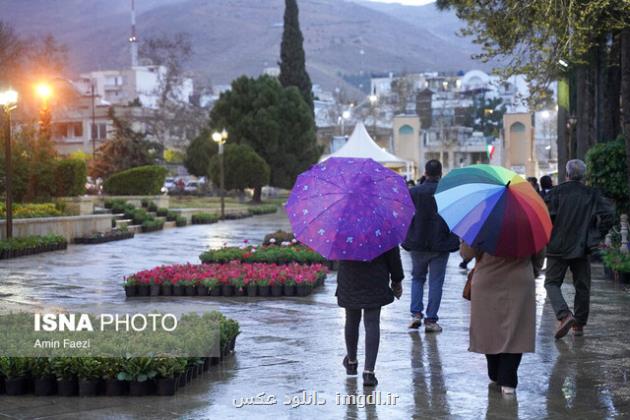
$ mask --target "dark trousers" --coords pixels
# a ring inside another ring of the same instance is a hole
[[[490,355],[486,355],[488,368],[488,375],[491,380],[496,382],[501,386],[516,388],[518,381],[517,373],[522,357],[522,353],[499,353],[501,354]]]
[[[573,284],[575,288],[574,309],[574,315],[578,325],[583,326],[587,324],[589,313],[590,298],[591,276],[590,258],[586,257],[573,259],[565,259],[557,257],[548,257],[545,282],[545,288],[555,313],[558,320],[561,320],[571,312],[562,294],[561,289],[567,270],[570,269],[573,277]]]
[[[380,340],[380,315],[381,307],[372,309],[346,309],[345,337],[348,359],[355,362],[357,358],[357,350],[359,335],[359,327],[363,310],[363,316],[365,331],[365,359],[364,370],[369,371],[374,371]]]

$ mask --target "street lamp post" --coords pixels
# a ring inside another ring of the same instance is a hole
[[[51,112],[49,108],[49,100],[53,93],[50,85],[46,83],[39,83],[35,88],[37,94],[42,101],[42,106],[40,110],[40,135],[46,139],[50,139],[51,135],[51,125],[52,119]]]
[[[2,108],[6,117],[5,120],[6,127],[5,128],[5,187],[6,209],[6,238],[8,239],[12,238],[13,217],[12,216],[12,163],[11,140],[11,111],[17,107],[18,95],[16,91],[10,89],[0,93],[0,105]]]
[[[224,190],[225,186],[224,165],[224,145],[227,140],[228,136],[228,132],[224,129],[220,132],[214,132],[212,135],[212,139],[217,143],[219,148],[218,152],[219,156],[220,172],[220,193],[221,219],[225,219],[225,209]]]

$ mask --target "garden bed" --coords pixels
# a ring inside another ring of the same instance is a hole
[[[222,264],[234,261],[249,263],[289,264],[294,263],[309,265],[314,264],[324,264],[331,268],[329,262],[319,254],[309,248],[299,244],[294,239],[294,243],[283,242],[281,246],[273,244],[259,247],[252,246],[238,247],[226,247],[207,251],[203,253],[199,257],[202,263],[210,264],[215,263]]]
[[[204,334],[210,324],[220,327],[220,350],[219,357],[181,357],[181,354],[162,354],[158,357],[143,356],[119,357],[0,357],[0,394],[15,395],[33,394],[37,396],[96,396],[100,395],[113,396],[144,396],[149,395],[170,396],[219,363],[235,350],[236,339],[239,334],[239,324],[217,312],[212,312],[202,315],[190,314],[182,316],[181,322],[189,322],[199,327],[195,334]]]
[[[136,273],[125,278],[124,287],[127,298],[138,297],[156,296],[238,297],[242,296],[255,297],[308,296],[318,287],[323,285],[328,271],[326,266],[319,264],[306,265],[294,264],[286,265],[231,262],[227,264],[191,264],[162,266]]]
[[[130,239],[134,237],[134,233],[133,232],[118,230],[114,230],[104,233],[96,233],[92,235],[85,237],[75,238],[74,241],[75,244],[98,244],[115,241]]]
[[[193,214],[191,218],[191,224],[195,225],[198,224],[210,224],[217,223],[220,219],[219,215],[212,213],[196,213],[198,214]]]
[[[67,242],[64,237],[57,235],[46,235],[44,236],[34,236],[14,238],[6,240],[0,240],[0,259],[7,259],[31,255],[42,253],[67,249]]]

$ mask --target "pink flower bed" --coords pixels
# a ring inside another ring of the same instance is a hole
[[[126,282],[133,282],[137,284],[161,284],[168,282],[174,285],[199,285],[208,280],[217,280],[219,284],[224,285],[234,284],[234,280],[241,279],[244,286],[266,282],[271,286],[276,285],[283,285],[288,283],[298,285],[315,285],[317,281],[327,274],[328,268],[320,263],[307,266],[298,264],[282,265],[258,263],[248,263],[232,262],[227,264],[180,264],[156,267],[152,269],[140,271],[125,278]]]

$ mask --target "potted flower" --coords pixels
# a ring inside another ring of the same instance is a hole
[[[284,281],[284,286],[283,293],[284,291],[284,296],[295,296],[296,292],[296,283],[295,279],[291,278],[287,278],[285,282]]]
[[[254,280],[248,279],[246,283],[246,289],[248,298],[249,297],[253,297],[257,296],[257,286]]]
[[[184,296],[185,294],[185,280],[179,280],[175,283],[174,283],[172,288],[173,296]]]
[[[234,286],[234,292],[235,296],[244,296],[245,292],[244,281],[242,277],[238,277],[236,278],[232,278],[230,281],[231,285]]]
[[[150,296],[154,297],[160,295],[161,287],[161,283],[159,279],[160,278],[151,278],[149,283],[150,285]]]
[[[153,363],[154,359],[150,357],[134,357],[125,359],[122,365],[122,370],[118,375],[119,380],[129,381],[129,396],[144,396],[149,394],[152,389],[152,379],[157,375],[157,371],[154,368]]]
[[[73,357],[57,357],[52,359],[52,368],[57,380],[57,393],[61,396],[73,396],[78,394],[78,383],[76,375],[77,371],[77,363],[78,359]]]
[[[150,295],[150,285],[148,281],[148,280],[143,279],[138,281],[137,286],[137,296],[146,297]]]
[[[226,282],[224,282],[221,286],[222,291],[222,295],[226,297],[230,297],[234,295],[234,292],[235,288],[233,284]]]
[[[210,278],[205,280],[206,287],[207,287],[211,296],[221,296],[221,285],[219,284],[219,280],[215,278]]]
[[[194,282],[195,281],[189,280],[179,282],[184,286],[185,294],[187,296],[195,296],[197,293],[196,286]]]
[[[37,396],[46,396],[55,394],[57,391],[57,386],[56,379],[53,373],[53,368],[50,362],[50,359],[43,357],[30,359],[30,371],[33,378],[34,386],[34,394]]]
[[[186,370],[186,358],[161,358],[155,360],[156,369],[158,378],[156,382],[156,394],[162,396],[170,396],[174,395],[177,387],[177,377]]]
[[[132,276],[125,278],[124,282],[124,286],[126,297],[135,297],[137,294],[137,280]]]
[[[256,284],[258,288],[258,292],[260,296],[265,297],[271,296],[270,295],[271,291],[270,290],[271,288],[269,284],[269,280],[267,279],[260,279],[256,281]]]
[[[7,395],[12,396],[19,395],[23,395],[27,390],[28,359],[23,357],[0,357],[0,373],[5,379],[5,387]]]
[[[172,296],[173,292],[173,286],[171,280],[166,280],[162,281],[161,288],[161,295],[164,296]]]
[[[309,295],[312,291],[312,284],[307,281],[306,279],[302,278],[302,276],[298,276],[296,279],[296,292],[297,296],[303,297]]]
[[[107,360],[107,364],[103,364],[103,379],[105,382],[105,396],[120,396],[128,394],[128,381],[118,380],[118,375],[122,370],[122,359],[118,358],[112,358]]]
[[[79,396],[93,396],[98,394],[100,379],[102,376],[102,364],[99,359],[92,357],[80,357],[77,362],[77,366],[78,386]]]
[[[281,280],[277,278],[271,280],[270,285],[271,296],[276,297],[281,297],[283,294],[283,285]]]

